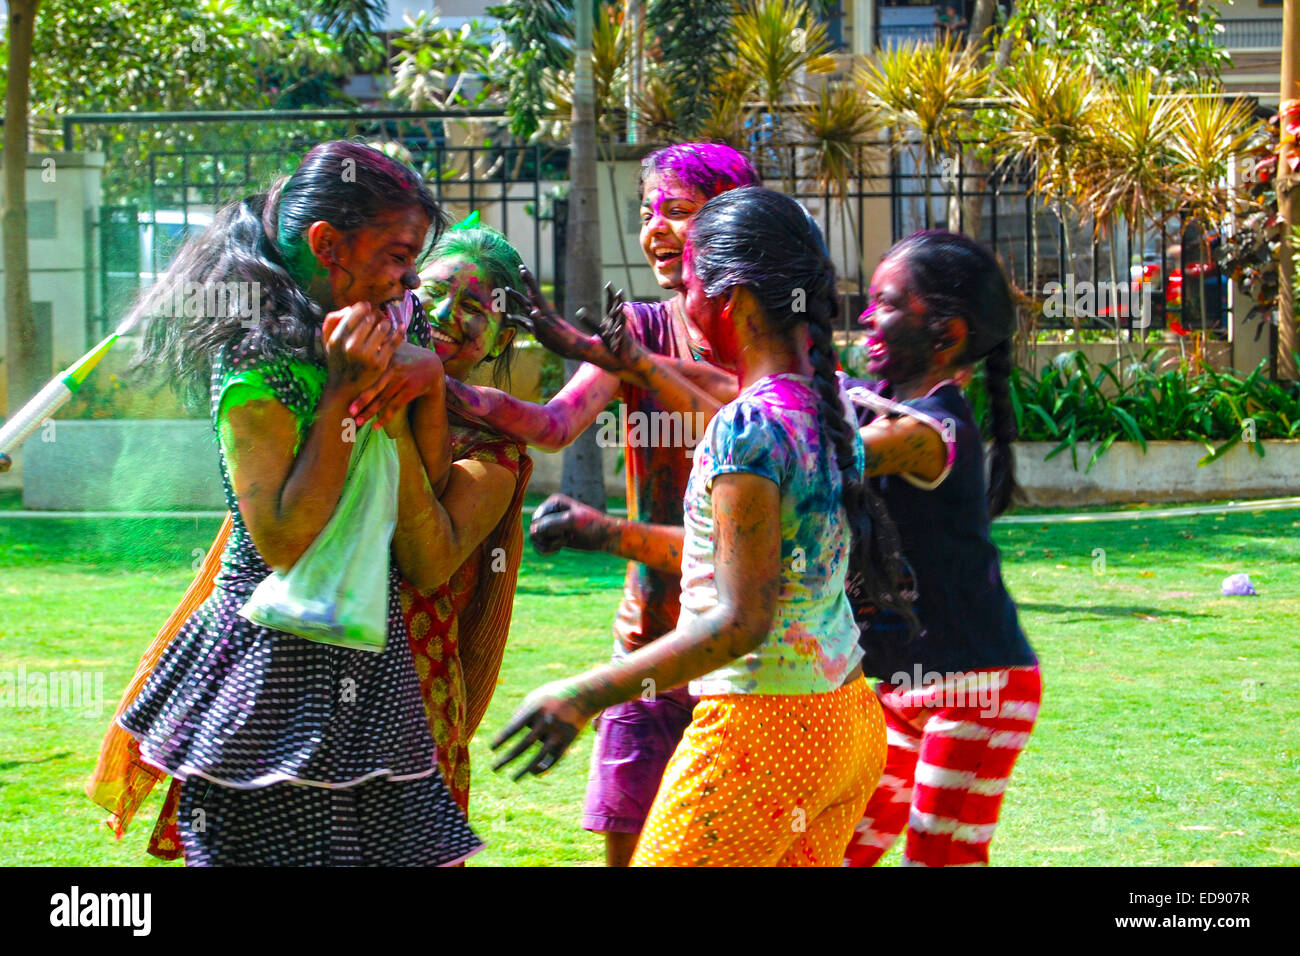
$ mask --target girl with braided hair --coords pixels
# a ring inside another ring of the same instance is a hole
[[[514,759],[539,740],[542,746],[522,772],[548,769],[592,716],[611,704],[687,684],[700,698],[689,726],[670,760],[632,860],[633,865],[840,865],[845,846],[880,773],[886,748],[882,712],[861,675],[858,633],[844,586],[851,560],[878,603],[906,615],[909,602],[891,586],[900,561],[875,539],[883,522],[872,522],[872,496],[862,479],[863,449],[851,408],[837,383],[830,331],[837,312],[835,276],[819,231],[798,202],[770,190],[747,186],[717,195],[701,208],[689,227],[683,275],[689,311],[721,366],[737,371],[741,393],[714,416],[696,452],[686,494],[680,616],[675,630],[621,660],[533,692],[493,746],[528,731],[498,766]]]
[[[931,230],[908,237],[886,254],[872,278],[869,307],[859,321],[867,329],[868,369],[879,382],[849,384],[849,396],[863,408],[867,474],[896,525],[917,593],[916,613],[924,630],[915,640],[898,637],[902,623],[895,613],[868,600],[854,601],[864,643],[866,672],[884,681],[875,688],[890,728],[886,770],[846,853],[847,865],[873,865],[907,827],[905,865],[985,865],[1002,798],[1015,760],[1028,741],[1040,704],[1041,682],[1037,660],[1018,623],[1016,607],[1003,585],[998,552],[990,537],[990,519],[1007,509],[1016,492],[1011,444],[1017,433],[1009,389],[1015,315],[1009,284],[993,255],[966,236]],[[993,439],[989,482],[986,489],[983,439],[959,384],[983,360]]]

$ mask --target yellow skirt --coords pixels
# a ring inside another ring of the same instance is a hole
[[[855,827],[881,775],[887,750],[884,714],[866,679],[860,678],[830,693],[797,696],[746,694],[703,697],[695,708],[692,720],[667,767],[632,861],[632,866],[840,866]]]

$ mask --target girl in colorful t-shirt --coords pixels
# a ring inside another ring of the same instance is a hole
[[[923,631],[917,639],[904,638],[898,617],[864,599],[855,601],[866,653],[865,671],[883,681],[875,688],[889,724],[889,753],[884,775],[847,852],[847,865],[873,865],[908,827],[904,864],[931,865],[984,865],[1011,770],[1035,723],[1041,695],[1039,668],[1001,577],[999,555],[990,535],[990,518],[1007,509],[1015,491],[1011,444],[1017,434],[1008,385],[1015,314],[1008,283],[993,255],[968,237],[935,230],[911,236],[892,248],[873,275],[869,307],[860,320],[868,332],[868,370],[881,380],[851,385],[848,393],[863,410],[867,471],[896,525],[917,596],[916,609]],[[983,360],[993,435],[990,476],[986,491],[983,439],[959,384]]]
[[[741,393],[715,416],[697,448],[686,495],[681,611],[676,630],[616,662],[533,692],[494,745],[529,731],[501,763],[512,761],[537,740],[543,745],[524,769],[539,773],[552,765],[584,725],[605,706],[687,684],[702,698],[667,768],[633,858],[634,865],[837,865],[881,769],[885,747],[883,719],[858,666],[862,656],[844,582],[850,562],[872,570],[869,581],[891,580],[874,549],[860,442],[836,377],[830,330],[836,314],[835,276],[818,229],[798,203],[773,191],[748,186],[712,198],[691,223],[684,272],[688,307],[720,365],[737,370]],[[904,600],[889,588],[873,588],[875,599],[905,609]]]

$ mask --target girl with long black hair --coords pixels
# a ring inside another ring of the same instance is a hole
[[[141,761],[180,780],[178,818],[186,862],[192,865],[434,865],[458,862],[481,847],[441,780],[399,599],[400,580],[433,586],[444,580],[437,541],[449,519],[434,495],[450,467],[441,362],[427,347],[431,330],[411,290],[420,284],[415,270],[430,231],[440,232],[443,218],[428,189],[411,168],[357,142],[329,142],[312,149],[294,173],[265,193],[230,205],[178,255],[158,290],[138,308],[147,323],[139,365],[182,382],[193,397],[208,392],[232,526],[211,596],[187,620],[117,723],[134,737]],[[389,575],[387,644],[381,653],[314,642],[252,624],[237,613],[268,573],[292,567],[332,518],[347,476],[355,428],[347,409],[364,394],[385,396],[379,421],[396,441],[401,471]],[[219,286],[224,307],[214,313],[195,308],[178,315],[166,305]]]
[[[904,863],[929,866],[985,864],[1012,766],[1028,740],[1038,712],[1042,687],[1037,660],[1019,625],[1016,608],[1003,583],[998,552],[990,537],[990,520],[1007,509],[1016,493],[1012,445],[1017,433],[1010,392],[1015,311],[1008,281],[992,254],[965,235],[930,230],[906,238],[887,253],[872,278],[869,307],[860,320],[867,332],[868,369],[879,381],[850,384],[849,394],[862,408],[868,475],[899,531],[915,591],[922,634],[908,639],[899,616],[864,599],[854,602],[866,652],[865,671],[883,681],[875,687],[889,726],[889,752],[884,774],[847,852],[848,865],[872,865],[908,827]],[[978,362],[984,363],[992,435],[990,477],[986,484],[984,441],[960,386]]]
[[[676,630],[616,662],[533,692],[498,739],[496,747],[523,729],[529,731],[502,763],[516,758],[536,740],[543,744],[525,769],[540,772],[551,766],[586,722],[604,706],[688,684],[701,700],[667,768],[633,858],[633,865],[840,865],[843,851],[884,763],[883,714],[861,675],[858,631],[844,590],[851,561],[875,601],[908,614],[908,600],[893,587],[901,560],[881,534],[888,522],[862,479],[863,451],[847,400],[838,386],[831,330],[838,311],[834,270],[817,227],[797,202],[774,191],[748,186],[715,196],[700,209],[689,227],[683,274],[689,311],[721,366],[737,371],[741,393],[714,416],[696,453],[686,494],[681,611]]]

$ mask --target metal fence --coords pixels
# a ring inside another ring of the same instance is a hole
[[[1266,50],[1281,51],[1283,21],[1281,17],[1221,20],[1223,31],[1215,37],[1215,43],[1226,50]]]
[[[105,203],[96,223],[98,294],[87,306],[87,339],[94,340],[115,324],[139,290],[160,274],[182,241],[207,225],[221,204],[265,189],[274,176],[291,171],[309,147],[324,139],[353,136],[400,142],[427,178],[441,205],[457,218],[473,210],[507,234],[543,279],[553,281],[557,299],[563,299],[563,202],[554,200],[567,175],[568,149],[561,145],[514,145],[498,133],[501,116],[389,111],[359,113],[285,111],[278,113],[71,116],[65,122],[65,147],[98,146],[107,153]],[[963,168],[956,157],[945,157],[923,170],[914,149],[875,150],[874,166],[865,146],[842,192],[817,185],[812,150],[799,144],[772,145],[771,129],[755,128],[749,152],[768,184],[802,200],[819,221],[840,275],[845,329],[863,309],[872,269],[886,248],[922,228],[965,228],[996,252],[1019,290],[1041,299],[1055,282],[1075,289],[1109,283],[1125,291],[1147,290],[1151,302],[1141,318],[1096,302],[1081,320],[1066,311],[1038,316],[1038,327],[1162,328],[1175,308],[1187,327],[1226,328],[1223,283],[1211,274],[1207,309],[1200,306],[1203,269],[1185,296],[1175,296],[1182,272],[1183,231],[1179,223],[1098,240],[1089,224],[1067,215],[1068,227],[1040,206],[1013,171],[991,176]],[[444,123],[483,122],[480,145],[451,145]]]
[[[505,117],[490,111],[448,113],[393,111],[282,111],[270,113],[84,114],[64,118],[64,149],[95,148],[105,152],[104,201],[92,223],[96,292],[86,304],[87,339],[93,340],[113,328],[138,293],[159,277],[184,240],[207,227],[219,207],[250,194],[264,191],[275,177],[292,171],[313,144],[332,138],[359,138],[400,144],[424,176],[445,212],[457,219],[476,209],[484,222],[505,231],[543,280],[554,280],[563,267],[563,251],[555,245],[555,191],[567,179],[568,147],[544,144],[517,146],[496,133]],[[482,145],[453,145],[444,123],[479,123],[485,134],[472,139]]]

